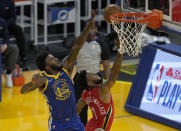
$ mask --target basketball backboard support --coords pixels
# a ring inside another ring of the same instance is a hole
[[[154,9],[162,10],[164,15],[163,14],[163,18],[162,27],[157,30],[159,31],[163,31],[174,34],[179,35],[181,35],[181,0],[121,0],[120,3],[122,5],[120,5],[123,10],[123,12],[138,12],[142,13],[144,12],[149,13]]]

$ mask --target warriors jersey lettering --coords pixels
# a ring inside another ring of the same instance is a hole
[[[58,76],[51,75],[45,74],[47,73],[42,73],[42,76],[44,76],[48,79],[47,80],[45,87],[42,92],[43,95],[46,99],[49,106],[50,114],[51,114],[50,119],[52,119],[52,121],[62,121],[74,114],[76,110],[76,102],[74,92],[74,87],[72,81],[69,76],[68,72],[63,68],[62,68],[58,74],[56,75]]]
[[[93,115],[93,118],[90,120],[90,123],[89,122],[88,122],[86,126],[91,126],[94,124],[90,124],[91,123],[97,123],[96,124],[97,126],[94,125],[95,128],[86,127],[86,129],[88,129],[91,131],[96,129],[97,128],[102,128],[106,131],[109,131],[113,121],[114,115],[114,106],[111,94],[110,96],[110,100],[111,100],[109,104],[104,104],[106,103],[102,102],[99,96],[99,87],[95,87],[90,90],[87,90],[83,92],[82,97],[86,102],[89,106]],[[89,129],[93,129],[91,130]]]

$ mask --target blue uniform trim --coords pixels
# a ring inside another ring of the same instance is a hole
[[[49,131],[85,131],[84,127],[77,113],[74,113],[74,114],[67,118],[61,121],[55,121],[53,122],[49,121]],[[69,126],[70,125],[72,126]]]
[[[44,73],[46,76],[55,78],[56,79],[57,79],[60,73],[60,72],[55,76],[56,75],[51,75]]]
[[[46,84],[43,90],[41,91],[44,92],[45,92],[46,88],[47,90],[48,85],[48,81],[47,79]]]
[[[62,70],[67,73],[67,75],[71,78],[68,72],[65,68],[62,67]]]

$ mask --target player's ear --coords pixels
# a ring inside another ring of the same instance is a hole
[[[48,66],[45,62],[45,69],[44,67],[45,71],[46,71],[50,70],[50,66]]]

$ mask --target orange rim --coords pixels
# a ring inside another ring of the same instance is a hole
[[[147,26],[154,29],[159,28],[161,27],[162,23],[163,16],[163,12],[159,10],[154,9],[151,13],[124,13],[112,14],[110,17],[110,19],[116,22],[116,23],[119,22],[132,22],[147,23]],[[129,18],[134,17],[132,18],[136,17],[139,19],[125,19],[125,17],[128,17],[126,18],[131,17]]]
[[[149,22],[149,19],[151,16],[147,14],[143,13],[120,13],[116,14],[112,14],[110,17],[111,20],[118,22],[134,22],[145,23]],[[141,19],[125,19],[125,17],[136,17]]]

